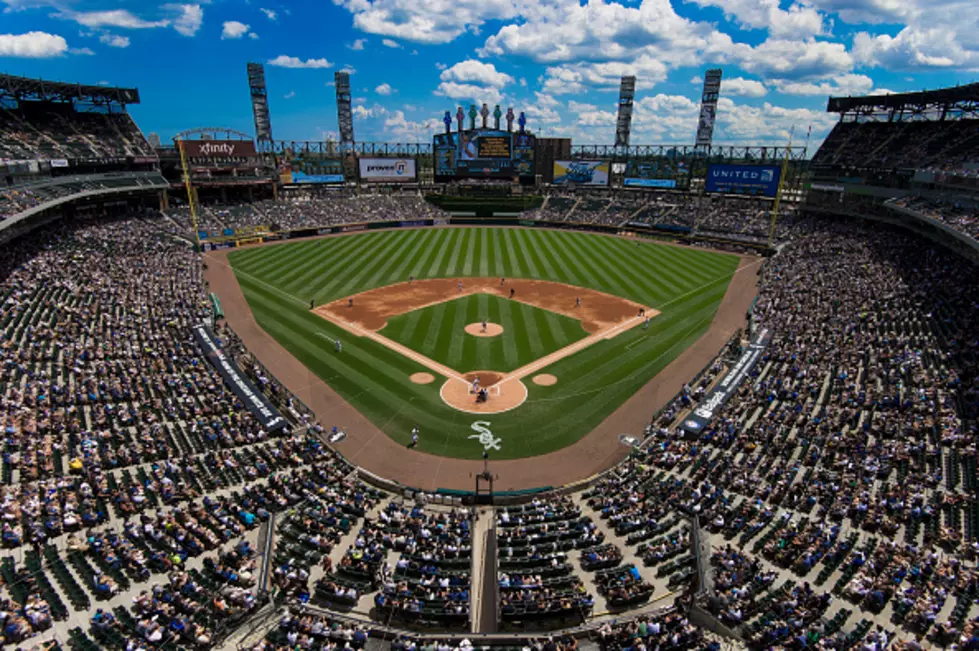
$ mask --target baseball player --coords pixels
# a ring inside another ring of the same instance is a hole
[[[641,307],[640,306],[638,316],[641,317],[645,316],[645,309]]]
[[[409,276],[409,283],[410,285],[413,281],[413,275],[411,276]]]
[[[338,338],[335,342],[335,350],[338,354],[342,352],[342,346],[341,342]]]
[[[471,393],[478,393],[480,381],[478,376],[476,376],[473,380],[471,389]]]
[[[576,297],[576,307],[580,307],[581,303],[581,301],[580,297]]]
[[[501,281],[500,283],[501,285],[505,285],[505,277],[501,277]]]
[[[311,298],[310,303],[310,309],[312,310],[314,307],[314,302]]]
[[[353,299],[352,297],[348,299],[348,307],[351,308],[353,307]]]
[[[482,322],[482,333],[486,333],[487,331],[487,323],[485,319]]]
[[[458,290],[461,294],[462,290],[462,282],[459,282],[458,285]]]
[[[510,298],[512,299],[515,293],[515,289],[511,287],[509,297]]]
[[[419,433],[420,431],[417,425],[412,428],[411,434],[411,443],[407,446],[410,448],[416,448],[419,438]]]
[[[644,323],[644,329],[647,330],[648,330],[650,319],[649,317],[646,317]]]

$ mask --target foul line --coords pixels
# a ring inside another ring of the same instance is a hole
[[[308,301],[299,298],[256,277],[249,273],[239,269],[236,269],[228,263],[215,257],[210,256],[206,256],[208,260],[215,262],[224,266],[231,270],[233,274],[240,274],[246,277],[252,281],[260,284],[284,296],[292,299],[304,305],[309,305]]]
[[[765,258],[760,258],[754,262],[738,268],[729,276],[720,276],[709,282],[682,295],[675,297],[668,302],[657,307],[659,311],[677,301],[700,291],[725,279],[733,279],[733,276],[743,271],[760,263],[764,262]]]

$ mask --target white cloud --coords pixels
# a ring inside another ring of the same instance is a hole
[[[221,39],[239,39],[249,33],[250,29],[250,25],[237,21],[227,21],[223,23]]]
[[[521,77],[519,80],[519,85],[522,87],[527,87],[527,82],[525,78]]]
[[[90,48],[86,47],[80,48],[69,48],[68,53],[74,55],[94,56],[95,52]]]
[[[171,23],[167,20],[149,21],[139,18],[127,10],[120,9],[100,11],[80,12],[66,10],[53,14],[54,17],[72,20],[80,24],[90,28],[110,27],[132,29],[145,29],[167,27]]]
[[[690,83],[694,85],[702,85],[704,81],[704,79],[699,75],[695,75],[695,76],[691,78]]]
[[[22,34],[0,34],[0,56],[27,58],[48,58],[55,57],[65,54],[68,50],[67,42],[62,36],[38,31],[33,31]]]
[[[354,15],[354,27],[364,32],[411,41],[435,44],[448,43],[467,31],[476,33],[481,25],[488,20],[515,18],[518,13],[518,4],[524,4],[527,0],[455,0],[450,3],[445,0],[333,0],[334,4],[344,8]]]
[[[438,61],[435,65],[438,70],[445,70],[449,67],[445,64]]]
[[[300,69],[323,69],[333,67],[334,64],[323,58],[315,59],[311,58],[304,61],[297,57],[285,55],[280,55],[266,62],[271,66]]]
[[[124,36],[105,33],[99,37],[100,42],[114,48],[126,48],[130,46],[131,42],[129,38]]]
[[[741,44],[731,44],[721,45],[718,49],[718,54],[738,63],[745,71],[768,78],[773,77],[801,79],[806,78],[821,78],[850,71],[854,65],[853,57],[848,53],[844,44],[813,40],[805,41],[796,41],[777,39],[769,39],[754,47]]]
[[[374,88],[374,90],[378,95],[387,96],[391,95],[394,91],[391,86],[387,83],[383,83]]]
[[[606,90],[617,90],[622,75],[637,75],[637,89],[647,89],[667,78],[667,66],[660,61],[648,55],[642,55],[634,60],[627,62],[614,61],[591,63],[564,64],[547,68],[543,84],[544,91],[553,94],[579,94],[587,92],[588,88],[596,88]]]
[[[403,47],[401,44],[394,40],[386,38],[382,40],[382,44],[386,47],[395,49],[399,49]]]
[[[484,87],[476,85],[453,82],[441,82],[433,94],[457,100],[470,101],[477,104],[485,103],[489,105],[502,104],[504,100],[504,96],[499,89],[491,87]]]
[[[344,72],[348,74],[349,75],[353,75],[357,72],[355,68],[351,66],[347,65],[343,66],[345,67],[340,68],[339,72]]]
[[[713,6],[721,8],[729,20],[733,20],[743,28],[766,30],[771,37],[782,38],[805,38],[824,34],[826,30],[823,16],[812,6],[794,1],[786,11],[780,8],[780,0],[691,0],[699,6]]]
[[[260,8],[260,11],[271,21],[276,21],[278,16],[277,12],[273,10],[265,8]]]
[[[568,110],[577,115],[576,124],[582,126],[603,126],[614,125],[616,121],[616,112],[600,110],[596,105],[587,103],[582,103],[572,100],[568,102]]]
[[[497,71],[494,65],[490,63],[484,63],[477,60],[470,59],[455,64],[441,73],[440,80],[447,82],[470,83],[500,88],[514,82],[514,78],[505,73]]]
[[[869,93],[873,86],[873,81],[869,76],[858,74],[846,74],[837,76],[828,81],[818,82],[796,82],[776,79],[771,82],[780,93],[793,95],[826,97],[827,96],[860,95]],[[722,82],[722,94],[726,83]]]
[[[861,64],[871,67],[882,67],[890,69],[948,68],[955,66],[979,66],[979,40],[970,35],[974,49],[970,51],[963,48],[955,39],[954,31],[938,27],[923,29],[906,27],[893,37],[885,34],[874,36],[866,32],[859,32],[853,37],[853,55]]]
[[[837,122],[837,117],[822,110],[816,111],[804,108],[786,108],[766,102],[760,107],[736,104],[730,99],[722,97],[718,101],[717,120],[721,130],[714,135],[731,141],[752,142],[768,140],[781,144],[786,141],[794,126],[796,138],[800,138],[811,124],[815,136],[828,132]]]
[[[164,5],[164,8],[176,12],[177,16],[173,20],[173,27],[180,35],[191,37],[195,35],[202,25],[203,19],[203,10],[201,6],[197,4],[177,4],[175,5]]]
[[[439,120],[435,118],[430,118],[420,122],[411,121],[406,119],[403,111],[397,110],[388,118],[384,121],[384,131],[402,140],[419,141],[430,140],[432,131],[440,128],[441,124]]]
[[[282,97],[287,100],[294,98],[296,95],[295,91],[291,91],[286,94]]]
[[[360,51],[364,50],[364,47],[368,39],[357,39],[347,46],[350,49],[356,51]]]
[[[721,90],[721,95],[727,95],[753,97],[764,97],[767,93],[767,88],[762,82],[741,77],[726,79],[722,79]]]
[[[255,40],[259,39],[259,37],[257,33],[253,32],[249,32],[248,37],[253,40]]]

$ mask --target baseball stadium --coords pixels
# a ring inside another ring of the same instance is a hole
[[[546,136],[521,106],[453,105],[419,142],[366,142],[355,139],[350,71],[333,73],[337,140],[275,140],[264,65],[249,62],[240,82],[256,129],[185,125],[168,142],[140,130],[131,111],[146,100],[136,88],[0,75],[0,314],[3,525],[0,573],[4,644],[12,649],[145,650],[587,651],[979,648],[979,509],[976,442],[979,411],[979,83],[918,92],[829,97],[826,110],[834,125],[815,152],[795,134],[781,144],[713,145],[712,133],[725,83],[720,68],[705,71],[697,133],[674,133],[676,144],[635,144],[629,128],[643,79],[624,75],[609,145]]]

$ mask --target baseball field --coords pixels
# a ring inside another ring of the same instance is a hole
[[[513,228],[445,228],[383,231],[264,246],[231,252],[228,258],[255,319],[264,330],[397,443],[409,444],[413,426],[421,430],[417,449],[442,456],[477,460],[488,449],[497,460],[540,455],[569,445],[588,433],[707,330],[737,266],[738,256],[583,233]],[[481,405],[471,383],[476,376],[488,395]],[[344,425],[324,419],[324,426]]]

